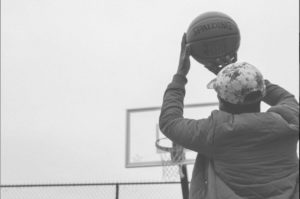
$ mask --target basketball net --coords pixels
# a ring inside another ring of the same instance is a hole
[[[163,171],[163,180],[166,181],[178,181],[179,177],[183,179],[184,175],[182,171],[182,166],[185,159],[185,155],[184,148],[181,146],[167,139],[168,140],[163,139],[165,140],[158,140],[157,145],[157,148],[162,151],[160,154],[162,163]],[[163,143],[158,143],[160,141],[164,141],[165,146],[167,140],[169,147],[163,147],[160,145],[158,145]]]

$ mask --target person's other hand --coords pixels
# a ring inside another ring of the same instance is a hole
[[[229,64],[233,63],[237,61],[237,54],[235,53],[231,55],[227,55],[225,58],[219,59],[221,58],[216,59],[214,63],[207,63],[203,65],[208,69],[208,70],[212,72],[216,75],[226,66]]]

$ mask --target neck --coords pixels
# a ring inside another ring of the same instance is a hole
[[[249,113],[255,113],[260,112],[260,102],[254,103],[255,104],[242,105],[232,104],[225,101],[221,99],[219,99],[219,109],[226,112],[234,114]]]

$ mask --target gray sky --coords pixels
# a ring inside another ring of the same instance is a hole
[[[37,183],[123,181],[154,179],[161,178],[161,168],[143,169],[125,169],[125,109],[161,105],[163,93],[177,67],[181,37],[192,19],[204,11],[220,11],[228,14],[238,23],[241,33],[241,45],[239,51],[239,60],[251,63],[259,68],[267,79],[282,86],[299,97],[299,72],[298,51],[299,17],[297,0],[248,0],[244,1],[232,0],[192,0],[188,1],[172,0],[159,1],[119,0],[57,0],[41,1],[1,0],[1,7],[1,125],[1,184],[24,183]],[[206,85],[214,76],[193,60],[187,86],[186,103],[216,102],[215,92],[206,89]]]

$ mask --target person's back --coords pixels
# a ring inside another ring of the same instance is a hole
[[[298,159],[296,151],[298,136],[297,125],[287,123],[280,115],[270,112],[265,113],[247,113],[235,115],[224,113],[216,113],[228,119],[228,122],[223,122],[214,134],[213,143],[213,156],[210,160],[213,165],[213,169],[218,177],[239,196],[249,199],[264,198],[289,198],[294,194],[299,167],[298,166]]]
[[[238,63],[225,67],[212,85],[217,92],[220,104],[220,110],[214,110],[208,118],[198,119],[189,119],[183,118],[183,101],[185,93],[186,76],[188,69],[180,69],[181,65],[165,93],[160,118],[160,129],[170,139],[186,148],[199,152],[194,167],[192,179],[190,186],[190,199],[299,199],[299,164],[296,150],[299,137],[299,106],[293,95],[280,87],[262,79],[261,75],[255,68],[246,63]],[[272,106],[265,112],[260,112],[260,100]],[[247,92],[258,94],[257,97],[246,98]],[[188,62],[186,57],[182,57],[183,61]],[[230,71],[232,69],[237,71]]]
[[[208,153],[204,153],[200,151],[194,168],[190,194],[191,198],[221,198],[269,199],[294,199],[299,198],[299,190],[297,189],[299,185],[299,163],[297,153],[297,144],[299,136],[299,123],[298,108],[295,109],[298,105],[291,95],[278,86],[269,84],[269,87],[276,87],[277,91],[283,91],[276,94],[290,96],[287,101],[281,101],[276,106],[272,106],[267,112],[261,112],[234,114],[219,110],[213,111],[206,124],[202,123],[202,133],[207,129],[206,140],[209,144],[206,148],[209,148]],[[205,181],[202,186],[202,191],[199,190],[200,181]],[[205,177],[205,180],[201,179],[196,179],[200,176]],[[207,162],[204,165],[200,162]]]

